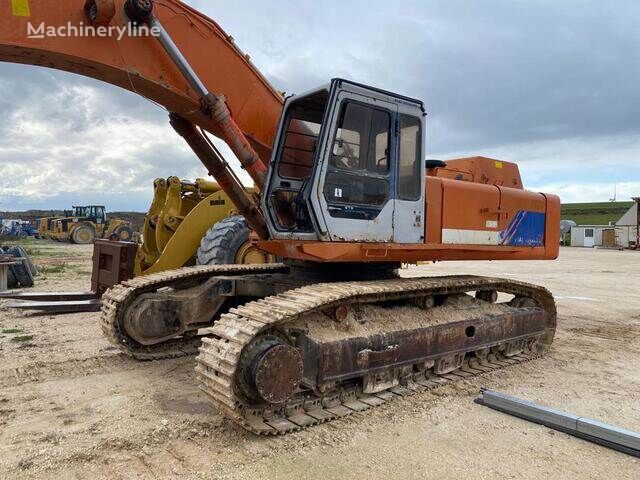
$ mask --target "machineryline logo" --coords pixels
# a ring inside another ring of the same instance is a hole
[[[110,25],[108,26],[100,26],[86,25],[81,21],[79,25],[75,25],[68,21],[66,25],[56,26],[47,25],[43,22],[36,26],[29,22],[27,24],[27,38],[32,39],[78,37],[115,38],[121,41],[125,36],[136,37],[148,37],[152,36],[156,37],[160,35],[160,29],[156,27],[150,27],[146,25],[136,25],[129,23],[123,26]]]

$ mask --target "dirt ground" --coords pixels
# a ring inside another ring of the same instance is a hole
[[[564,248],[558,262],[454,262],[414,267],[404,272],[407,276],[469,273],[515,278],[547,286],[556,296],[559,312],[558,332],[551,353],[545,358],[418,395],[295,434],[276,438],[258,438],[228,423],[208,403],[195,384],[193,357],[143,364],[122,356],[103,339],[98,323],[99,313],[56,316],[36,316],[7,309],[0,303],[0,478],[112,479],[153,478],[218,479],[261,479],[316,478],[457,479],[469,476],[475,479],[553,479],[640,479],[640,460],[473,404],[481,385],[633,430],[640,429],[640,253]],[[91,248],[43,243],[28,245],[42,269],[36,290],[88,290]]]

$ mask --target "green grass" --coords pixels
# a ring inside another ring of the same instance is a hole
[[[32,257],[64,257],[69,256],[69,253],[63,250],[52,248],[47,248],[37,247],[37,248],[26,246],[25,251]]]
[[[91,270],[87,270],[85,265],[77,264],[72,264],[67,266],[67,268],[71,270],[75,273],[79,275],[89,275],[93,274]]]
[[[4,240],[6,240],[5,244],[12,245],[20,245],[24,247],[32,245],[37,245],[40,241],[32,237],[31,237],[24,239],[17,239],[14,237],[3,237]]]
[[[72,244],[58,243],[53,244],[49,242],[32,238],[22,239],[18,240],[14,238],[7,238],[1,242],[4,245],[10,246],[19,245],[23,247],[29,256],[34,257],[63,257],[71,255],[64,247],[66,245],[70,246]]]
[[[21,333],[22,331],[22,329],[18,328],[5,328],[7,329],[2,329],[1,332],[3,334],[14,334]]]
[[[19,348],[28,348],[32,346],[32,341],[35,335],[28,334],[21,329],[23,328],[16,327],[12,328],[3,328],[0,332],[3,334],[15,335],[10,337],[10,341],[14,343],[20,344]]]
[[[42,275],[57,274],[61,274],[65,273],[68,267],[66,263],[55,265],[45,265],[38,267],[38,272]]]
[[[573,220],[579,225],[607,225],[611,222],[617,222],[632,206],[634,202],[595,202],[593,203],[580,203],[566,204],[562,205],[561,214],[561,219]]]
[[[18,335],[12,338],[11,337],[11,341],[17,343],[24,343],[31,342],[35,336],[31,335]]]
[[[81,276],[87,276],[92,274],[91,270],[87,270],[86,265],[80,264],[68,263],[64,262],[64,263],[53,265],[43,265],[38,267],[39,274],[46,278],[46,276],[51,276],[71,274],[75,274]]]

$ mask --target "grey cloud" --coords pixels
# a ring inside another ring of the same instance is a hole
[[[219,22],[278,89],[293,93],[309,89],[339,75],[423,99],[429,112],[429,156],[446,157],[466,153],[494,153],[519,162],[537,185],[559,185],[558,181],[573,182],[578,168],[588,162],[579,183],[621,181],[608,166],[638,163],[640,80],[640,5],[636,2],[539,1],[411,0],[400,2],[363,1],[331,2],[280,0],[250,1],[194,0],[189,2]],[[75,187],[64,182],[64,173],[78,168],[97,179],[96,190],[110,196],[146,190],[155,175],[203,176],[203,169],[167,124],[165,112],[134,94],[83,77],[37,68],[0,63],[0,164],[18,172],[22,185],[46,184],[63,188]],[[637,167],[623,171],[629,181],[640,178]],[[0,191],[7,195],[6,179],[0,181]]]
[[[140,96],[111,85],[73,74],[38,67],[1,63],[0,68],[0,113],[5,118],[9,117],[14,121],[24,117],[27,113],[44,122],[54,122],[58,125],[65,125],[69,130],[77,132],[116,116],[145,121],[160,122],[166,120],[166,113]],[[3,122],[0,126],[0,133],[6,133],[11,127],[11,122]],[[84,89],[90,89],[91,98],[86,98],[78,93]]]

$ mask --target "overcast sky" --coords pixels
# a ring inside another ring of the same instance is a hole
[[[565,202],[610,200],[616,184],[618,200],[640,195],[640,1],[429,1],[387,1],[191,0],[187,2],[217,20],[276,87],[289,93],[301,92],[340,76],[423,99],[428,109],[428,157],[442,159],[482,154],[519,163],[527,189],[557,193]],[[96,81],[61,72],[25,66],[0,63],[0,210],[20,210],[30,208],[60,208],[80,203],[105,203],[110,210],[146,210],[152,195],[152,182],[156,176],[200,177],[207,173],[169,125],[163,109],[133,94]]]

